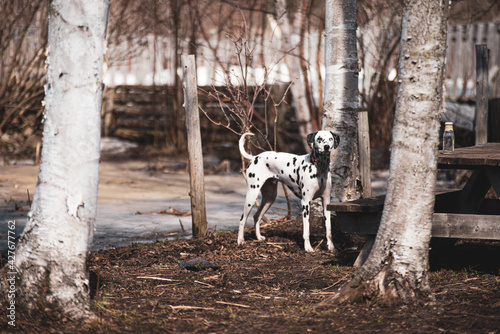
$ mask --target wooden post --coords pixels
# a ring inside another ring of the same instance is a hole
[[[489,51],[486,45],[475,45],[476,57],[476,101],[475,105],[476,109],[475,124],[475,144],[478,145],[487,143],[487,136],[488,130],[487,131],[488,118],[488,88],[489,90],[488,79]]]
[[[183,70],[184,107],[186,115],[186,122],[188,145],[189,166],[190,180],[190,190],[192,217],[192,232],[194,237],[205,237],[207,230],[207,225],[204,184],[204,176],[203,159],[201,141],[198,100],[195,59],[194,55],[183,55],[181,59]]]
[[[359,111],[358,114],[358,135],[359,157],[360,175],[362,187],[362,198],[368,198],[372,196],[371,177],[371,170],[370,147],[369,128],[368,111]]]

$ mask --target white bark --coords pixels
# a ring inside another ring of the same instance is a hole
[[[439,0],[417,1],[413,0],[404,2],[401,43],[401,51],[399,59],[399,82],[392,146],[389,183],[381,225],[375,242],[373,255],[367,260],[373,263],[379,256],[386,257],[390,254],[393,259],[392,270],[415,283],[427,284],[428,256],[429,244],[431,236],[431,220],[435,198],[434,191],[436,182],[437,162],[437,151],[439,135],[439,123],[443,97],[443,84],[445,65],[448,3]]]
[[[91,248],[97,204],[100,150],[100,120],[102,89],[102,70],[105,34],[110,0],[52,0],[49,9],[49,42],[44,125],[42,157],[35,194],[28,221],[17,248],[16,266],[19,272],[19,302],[30,311],[41,304],[76,318],[89,316],[89,286],[86,262]]]
[[[286,0],[276,0],[277,29],[280,29],[281,36],[281,49],[285,55],[285,61],[288,68],[290,77],[292,81],[290,88],[295,108],[296,116],[299,127],[299,131],[305,150],[309,149],[307,142],[307,135],[313,132],[311,120],[311,115],[308,104],[307,99],[304,75],[302,71],[301,62],[299,54],[299,45],[300,41],[294,41],[294,37],[299,37],[299,35],[294,33],[294,26],[290,23],[290,19],[286,7]],[[297,7],[302,8],[300,4]],[[272,20],[274,18],[268,17]]]
[[[325,4],[325,53],[325,64],[326,70],[323,123],[321,128],[337,133],[340,137],[340,144],[333,157],[331,166],[332,178],[332,201],[337,202],[359,198],[359,192],[355,185],[358,172],[357,118],[358,106],[358,67],[356,29],[356,0],[327,0]]]
[[[428,278],[428,254],[431,235],[431,220],[435,198],[434,193],[436,178],[440,112],[442,107],[446,46],[448,2],[439,0],[405,0],[402,25],[401,48],[399,62],[399,83],[393,137],[388,190],[381,222],[373,248],[367,260],[355,274],[353,279],[335,298],[339,301],[350,300],[362,293],[364,298],[370,298],[377,295],[389,303],[400,301],[408,302],[419,295],[428,296],[429,291]],[[364,292],[359,291],[361,286],[366,287]]]

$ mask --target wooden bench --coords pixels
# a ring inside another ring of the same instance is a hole
[[[461,190],[437,190],[434,212],[432,220],[432,237],[449,238],[488,239],[500,240],[500,223],[499,219],[500,209],[500,200],[488,199],[483,200],[481,206],[477,212],[472,214],[459,213],[461,209],[458,204],[461,194]],[[349,202],[336,203],[330,204],[327,208],[331,211],[335,211],[341,230],[346,233],[373,235],[377,233],[381,218],[384,205],[385,196],[378,196],[370,198],[357,200]]]

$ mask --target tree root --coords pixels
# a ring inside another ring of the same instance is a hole
[[[320,307],[350,303],[358,303],[362,302],[387,306],[395,306],[403,304],[408,304],[417,303],[422,300],[431,299],[430,291],[427,282],[417,284],[411,281],[411,277],[405,277],[395,272],[391,269],[390,265],[386,265],[373,278],[369,279],[357,280],[353,277],[351,281],[342,286],[337,293],[321,302],[316,306]],[[360,281],[362,282],[358,284],[355,283]]]

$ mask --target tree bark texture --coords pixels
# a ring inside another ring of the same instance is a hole
[[[81,318],[90,316],[88,271],[86,263],[92,244],[97,205],[100,150],[100,123],[102,96],[102,69],[109,0],[50,0],[47,72],[42,158],[33,203],[28,216],[28,222],[18,244],[16,254],[16,267],[18,271],[18,303],[29,312],[38,309],[44,311],[48,309],[68,315],[74,318]]]
[[[359,198],[360,194],[356,186],[356,179],[358,175],[358,146],[357,142],[358,98],[358,66],[356,28],[356,0],[327,0],[325,4],[326,11],[325,16],[325,63],[326,71],[323,121],[322,128],[337,133],[340,137],[340,144],[333,157],[331,165],[332,179],[332,202],[352,200]]]
[[[340,302],[373,298],[388,304],[413,301],[417,296],[429,296],[428,269],[428,256],[431,233],[431,220],[435,198],[434,194],[437,165],[437,151],[439,135],[439,122],[443,96],[442,85],[444,77],[448,10],[448,1],[434,0],[405,0],[402,23],[401,48],[399,62],[398,94],[392,145],[388,190],[381,222],[373,248],[366,262],[355,273],[352,280],[325,304],[333,301]]]
[[[276,0],[276,13],[278,25],[281,32],[281,47],[282,51],[285,55],[285,61],[289,71],[290,77],[292,81],[290,89],[294,103],[297,120],[299,128],[299,132],[305,149],[310,150],[307,141],[307,135],[314,131],[312,125],[311,114],[308,103],[305,77],[302,68],[301,59],[299,53],[299,46],[300,41],[294,41],[294,37],[299,37],[299,35],[294,33],[294,27],[291,23],[286,7],[286,0]]]

